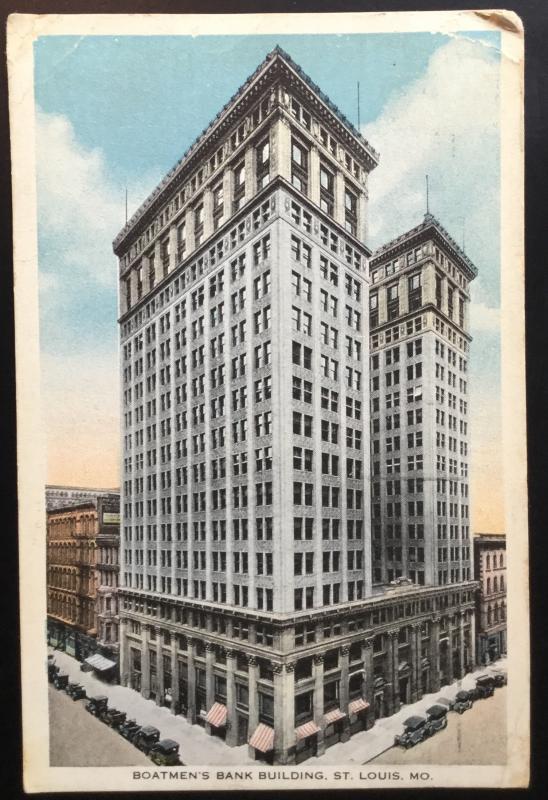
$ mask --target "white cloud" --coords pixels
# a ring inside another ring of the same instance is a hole
[[[500,335],[500,308],[496,307],[490,307],[482,303],[472,302],[470,306],[470,327],[472,332],[495,333]]]
[[[498,129],[499,119],[498,96],[498,62],[491,49],[482,44],[456,38],[434,52],[423,76],[389,99],[379,117],[363,129],[364,135],[381,154],[380,163],[370,177],[370,212],[372,245],[376,247],[419,223],[425,212],[425,174],[430,176],[430,210],[461,244],[465,227],[466,250],[479,268],[478,283],[482,283],[487,297],[497,296],[498,278]]]
[[[113,239],[122,226],[125,218],[125,187],[113,180],[106,160],[101,150],[87,148],[79,142],[71,122],[62,115],[45,113],[37,108],[36,132],[38,211],[40,234],[46,244],[40,254],[40,268],[42,272],[61,274],[104,286],[116,287],[116,262],[111,245]],[[155,184],[144,179],[140,185],[129,186],[129,197],[144,199]]]

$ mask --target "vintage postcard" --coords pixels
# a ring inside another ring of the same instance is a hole
[[[14,209],[24,752],[24,785],[28,792],[214,789],[524,787],[529,781],[527,487],[525,442],[523,260],[523,26],[512,11],[296,15],[12,15],[7,26]]]

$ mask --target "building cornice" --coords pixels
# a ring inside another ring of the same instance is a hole
[[[169,195],[176,193],[200,162],[206,160],[207,151],[219,145],[220,140],[233,126],[241,116],[269,86],[273,87],[280,78],[294,81],[299,87],[301,92],[327,122],[355,152],[359,151],[361,160],[367,164],[370,170],[376,166],[379,158],[378,154],[342,113],[282,48],[276,47],[265,59],[185,152],[181,159],[174,165],[132,216],[115,238],[113,244],[114,253],[121,254],[129,237],[134,237],[137,224],[141,227],[156,214]],[[279,105],[278,99],[274,97],[269,113]]]
[[[392,258],[396,257],[405,251],[428,238],[431,238],[444,248],[463,271],[470,281],[478,275],[478,270],[469,258],[437,219],[430,214],[426,214],[423,222],[414,228],[382,246],[373,253],[370,263],[370,270],[374,269]]]

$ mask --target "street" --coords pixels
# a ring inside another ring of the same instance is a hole
[[[151,765],[152,763],[146,756],[116,732],[87,712],[84,707],[84,701],[74,701],[64,692],[49,686],[50,740],[50,766],[74,767]]]
[[[425,741],[407,750],[399,747],[393,747],[366,763],[401,764],[427,764],[450,765],[460,764],[479,765],[496,765],[506,763],[506,712],[507,686],[495,690],[494,697],[476,701],[471,709],[460,715],[454,712],[448,714],[448,726],[443,730],[438,732]]]

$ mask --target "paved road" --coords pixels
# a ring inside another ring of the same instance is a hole
[[[144,765],[153,766],[149,759],[117,733],[85,711],[84,701],[74,701],[63,692],[49,686],[50,751],[50,765],[63,767],[124,766]]]
[[[393,747],[367,763],[400,764],[434,764],[449,765],[456,764],[479,765],[497,765],[506,763],[506,716],[507,686],[495,690],[494,697],[476,701],[471,709],[460,715],[453,712],[449,713],[447,727],[422,743],[407,750],[397,747]]]

